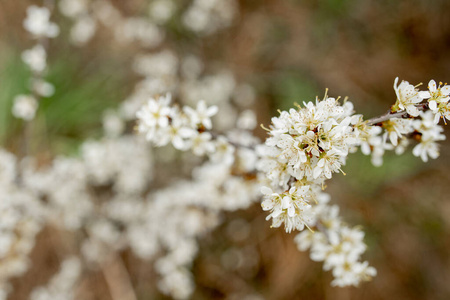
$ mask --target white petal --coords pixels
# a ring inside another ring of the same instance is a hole
[[[272,209],[274,205],[273,201],[272,201],[268,199],[264,201],[263,201],[261,205],[263,210],[266,211]]]
[[[449,95],[450,93],[450,85],[447,85],[445,86],[440,89],[442,94],[445,95]]]
[[[288,213],[289,217],[294,217],[295,215],[295,209],[292,205],[290,208],[289,206]]]
[[[397,146],[397,133],[393,131],[394,132],[390,132],[389,134],[389,138],[391,142],[394,146]]]
[[[419,157],[422,151],[422,147],[421,144],[419,144],[414,147],[412,152],[414,156]]]
[[[305,153],[302,151],[299,153],[300,158],[300,162],[303,163],[305,163],[307,161],[307,157]]]
[[[197,107],[197,111],[206,111],[206,104],[204,100],[202,100],[198,102]]]
[[[434,121],[435,124],[438,124],[441,116],[438,112],[438,114],[435,114]]]
[[[411,115],[412,116],[417,117],[419,114],[419,110],[414,106],[410,105],[409,104],[406,108],[407,113]]]
[[[420,91],[419,93],[419,97],[423,99],[427,99],[431,97],[431,95],[429,91]]]
[[[430,80],[429,85],[428,83],[428,87],[431,92],[435,92],[437,90],[436,86],[436,82],[434,80]]]
[[[183,140],[180,136],[175,136],[172,141],[173,146],[177,149],[179,150],[183,150],[183,149],[185,145],[184,141]]]
[[[420,157],[421,157],[421,158],[423,162],[427,162],[428,161],[428,157],[426,152],[424,151],[423,151]]]
[[[273,219],[274,218],[275,218],[279,216],[282,212],[282,210],[280,209],[275,210],[271,215]]]
[[[435,100],[431,100],[430,102],[429,100],[429,108],[433,111],[435,111],[437,108],[437,102]]]
[[[291,195],[295,193],[297,189],[294,185],[293,187],[290,188],[289,193],[290,195],[291,193]]]
[[[368,155],[372,152],[371,151],[370,147],[368,143],[362,143],[361,146],[361,150],[364,155]]]
[[[212,123],[210,119],[204,119],[203,122],[203,126],[204,124],[205,128],[210,129],[212,128]]]
[[[207,115],[210,117],[215,115],[218,111],[218,107],[216,106],[212,106],[208,108],[207,111]]]
[[[307,186],[303,186],[299,189],[299,193],[303,195],[304,194],[307,192],[308,192],[310,186],[308,184]]]
[[[261,188],[261,193],[265,195],[271,195],[273,192],[269,187],[263,186]]]
[[[321,168],[318,166],[314,168],[313,175],[314,179],[317,179],[320,175],[322,172],[322,168]]]
[[[291,205],[291,198],[287,196],[285,196],[284,198],[283,196],[282,203],[282,208],[285,209],[289,208]]]

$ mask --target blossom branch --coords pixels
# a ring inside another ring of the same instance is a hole
[[[394,118],[401,118],[405,117],[409,115],[407,111],[403,110],[395,112],[393,112],[389,111],[385,114],[381,116],[372,118],[368,120],[367,119],[367,124],[370,125],[375,125]],[[428,103],[422,103],[414,106],[421,111],[425,111],[428,107]]]

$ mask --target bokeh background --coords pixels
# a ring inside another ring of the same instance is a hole
[[[309,254],[297,251],[292,236],[271,227],[257,203],[249,209],[224,215],[224,223],[200,242],[200,252],[193,267],[197,287],[192,299],[244,299],[244,295],[252,295],[257,299],[450,299],[450,174],[450,143],[442,142],[441,155],[437,160],[425,163],[408,152],[401,156],[388,154],[382,167],[376,168],[371,165],[370,158],[357,153],[352,155],[344,169],[347,175],[335,175],[327,188],[334,202],[340,205],[342,215],[349,224],[360,224],[366,233],[365,239],[369,249],[365,256],[378,271],[376,279],[357,288],[335,288],[330,286],[331,273],[322,271],[322,264],[310,261]],[[372,0],[240,0],[239,15],[231,27],[212,36],[200,38],[179,28],[176,18],[170,23],[168,31],[173,48],[180,52],[193,51],[209,65],[221,65],[231,69],[239,80],[250,83],[256,90],[256,109],[259,123],[268,124],[277,111],[322,95],[327,87],[331,96],[348,96],[358,112],[364,113],[367,118],[383,114],[396,101],[392,85],[396,76],[415,84],[422,82],[426,86],[430,79],[443,82],[450,81],[450,1],[407,0],[403,1]],[[129,66],[137,45],[120,45],[114,42],[107,29],[102,28],[88,45],[78,48],[68,44],[64,17],[56,13],[54,20],[62,27],[62,35],[50,43],[48,80],[56,86],[55,95],[42,101],[34,131],[37,136],[32,143],[33,152],[43,165],[57,155],[77,155],[79,146],[83,140],[100,136],[102,112],[109,107],[115,107],[132,91],[137,78]],[[29,72],[20,59],[20,52],[33,44],[22,27],[26,6],[40,1],[2,0],[0,4],[0,144],[11,151],[17,151],[23,124],[11,116],[11,107],[14,96],[26,91]],[[45,283],[58,268],[58,253],[64,249],[64,237],[48,228],[41,233],[31,257],[33,266],[25,276],[14,281],[15,290],[10,299],[25,299],[34,286]],[[156,277],[150,264],[145,264],[124,252],[124,260],[139,299],[167,299],[156,290]],[[110,299],[102,273],[92,272],[84,277],[79,288],[81,299]],[[111,1],[125,15],[141,14],[147,2],[143,0]],[[255,134],[264,139],[264,130],[256,129]]]

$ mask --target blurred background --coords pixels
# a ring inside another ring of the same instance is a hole
[[[237,81],[249,83],[255,90],[255,101],[252,107],[257,113],[259,123],[268,124],[277,111],[322,96],[327,87],[331,96],[347,96],[355,105],[355,110],[369,118],[385,113],[396,100],[392,86],[396,76],[415,84],[422,83],[426,86],[430,79],[445,82],[450,81],[450,17],[450,2],[443,0],[428,1],[424,0],[393,1],[381,0],[241,0],[236,2],[238,12],[230,26],[211,35],[200,36],[183,28],[176,14],[166,25],[166,40],[177,53],[194,53],[202,59],[206,68],[225,67],[233,72]],[[333,275],[322,270],[322,264],[311,261],[308,253],[298,252],[292,236],[282,230],[271,229],[258,202],[248,209],[225,214],[221,225],[200,241],[200,251],[193,265],[196,287],[193,299],[450,299],[450,174],[450,145],[447,140],[441,144],[441,157],[425,164],[409,152],[401,156],[387,153],[383,167],[372,167],[369,157],[353,153],[344,169],[347,175],[336,174],[326,190],[341,209],[341,214],[348,224],[361,225],[366,233],[367,252],[364,257],[379,271],[375,279],[356,288],[338,288],[329,286]],[[105,109],[117,107],[133,90],[138,78],[130,67],[133,57],[140,49],[136,43],[117,43],[106,26],[99,27],[94,38],[81,48],[68,43],[70,22],[56,9],[52,18],[61,28],[61,35],[50,42],[48,60],[49,70],[46,79],[55,85],[55,94],[42,100],[34,128],[33,153],[43,165],[58,155],[77,155],[81,143],[86,139],[100,137],[102,113]],[[0,144],[10,151],[17,153],[23,124],[10,114],[14,95],[26,92],[29,71],[20,58],[20,52],[34,44],[21,25],[30,4],[42,5],[41,1],[16,1],[2,0],[0,4]],[[15,290],[9,299],[26,299],[33,286],[44,284],[58,268],[56,257],[64,246],[58,234],[46,227],[40,234],[31,256],[32,267],[23,277],[13,280]],[[125,251],[123,258],[138,299],[169,299],[156,290],[156,277],[150,263],[143,263]],[[111,299],[103,275],[96,271],[82,277],[79,299]],[[145,15],[150,1],[138,0],[110,0],[124,16]],[[265,132],[257,127],[254,134],[264,139]],[[180,1],[181,8],[191,1]]]

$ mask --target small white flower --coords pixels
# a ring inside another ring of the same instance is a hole
[[[192,139],[192,149],[194,154],[198,156],[201,156],[208,153],[213,153],[215,148],[214,144],[211,140],[212,138],[211,134],[208,132],[204,132],[202,133],[196,134]]]
[[[429,91],[422,91],[418,94],[424,99],[428,99],[428,104],[431,111],[435,112],[434,121],[436,124],[439,123],[440,117],[449,119],[450,115],[449,116],[450,107],[449,109],[450,103],[449,105],[450,96],[449,98],[450,90],[450,85],[446,85],[442,87],[439,84],[438,88],[434,80],[431,80],[428,85]]]
[[[428,140],[423,140],[417,145],[413,148],[413,155],[421,158],[423,162],[427,162],[428,161],[428,157],[432,157],[430,158],[435,159],[439,156],[439,145],[432,139],[426,139]]]
[[[256,128],[257,122],[255,112],[254,112],[251,110],[244,110],[240,115],[237,121],[237,127],[243,129],[248,130],[252,130]]]
[[[31,88],[34,92],[40,96],[45,97],[50,97],[54,94],[55,90],[55,87],[50,83],[38,78],[31,80]]]
[[[275,193],[268,187],[262,187],[261,192],[265,195],[265,199],[262,203],[263,210],[270,210],[271,212],[266,219],[268,220],[272,218],[272,227],[278,227],[284,223],[286,232],[290,232],[295,229],[301,231],[308,223],[312,223],[313,217],[311,209],[311,205],[308,204],[307,194],[310,188],[309,186],[294,187],[289,188],[289,191],[281,194]]]
[[[173,119],[168,131],[168,136],[171,140],[174,147],[179,150],[184,150],[188,149],[190,145],[189,143],[190,139],[194,139],[199,135],[196,131],[185,125],[182,119],[177,118]],[[195,150],[199,152],[199,147],[197,144]],[[197,143],[200,144],[200,142]]]
[[[33,96],[29,95],[19,95],[15,97],[13,105],[12,110],[13,115],[17,118],[23,119],[27,121],[31,121],[35,116],[36,111],[38,107],[38,101]]]
[[[387,135],[392,145],[397,146],[398,144],[398,140],[400,137],[401,139],[403,134],[408,134],[412,132],[413,130],[412,124],[412,120],[410,119],[405,119],[393,118],[383,123],[383,128],[386,130],[385,135]]]
[[[88,0],[60,0],[59,3],[59,9],[63,15],[64,15],[71,18],[76,18],[86,13],[88,9]]]
[[[77,45],[81,46],[87,43],[94,35],[97,29],[97,25],[96,21],[92,18],[88,16],[83,16],[85,17],[78,18],[76,22],[71,29],[70,36],[71,34],[71,39],[74,44]]]
[[[147,103],[135,114],[142,124],[143,124],[147,127],[157,127],[155,126],[163,127],[167,127],[169,124],[169,118],[172,111],[169,105],[171,98],[171,93],[161,97],[157,100],[150,98]]]
[[[435,142],[445,140],[446,136],[442,134],[443,130],[442,126],[435,123],[435,119],[434,115],[432,111],[421,112],[421,119],[413,121],[413,125],[416,131],[418,131],[421,135],[420,143],[414,147],[413,152],[414,155],[421,158],[424,162],[428,162],[428,156],[434,159],[439,156],[439,145]]]
[[[420,97],[418,92],[414,86],[410,84],[406,81],[403,81],[398,85],[399,78],[397,77],[394,83],[394,90],[396,91],[398,107],[403,110],[406,110],[408,114],[415,117],[419,115],[419,110],[415,105],[421,102],[422,98]]]
[[[33,72],[40,73],[44,71],[46,67],[46,63],[47,55],[45,50],[43,46],[39,44],[28,50],[25,50],[22,54],[22,59],[29,67]]]
[[[200,124],[204,126],[207,130],[212,128],[212,123],[210,118],[215,115],[218,111],[218,107],[216,106],[207,107],[205,101],[201,100],[203,101],[198,102],[196,110],[192,109],[191,107],[185,106],[184,109],[185,113],[187,114],[190,119],[193,126],[196,126]]]
[[[125,129],[125,124],[123,120],[115,111],[111,110],[107,110],[103,115],[102,124],[103,122],[103,128],[106,136],[111,137],[117,137],[121,135]]]
[[[59,27],[54,23],[50,22],[50,11],[45,7],[40,7],[33,5],[27,8],[27,18],[25,19],[23,24],[25,29],[32,34],[37,37],[43,37],[52,38],[56,37],[59,33]]]
[[[170,0],[157,0],[150,3],[149,11],[150,15],[155,22],[159,24],[163,24],[165,23],[171,18],[175,11],[176,7],[174,3]]]

